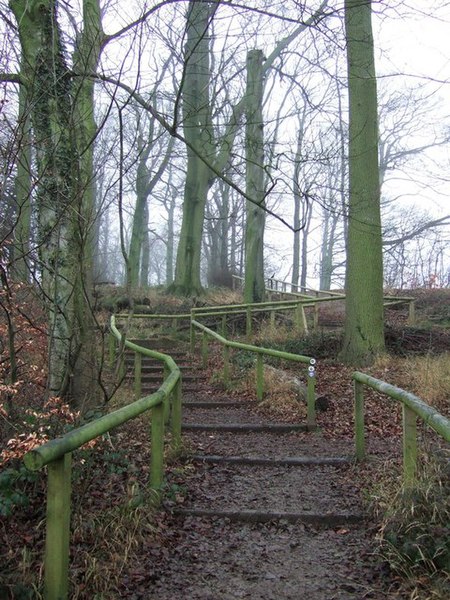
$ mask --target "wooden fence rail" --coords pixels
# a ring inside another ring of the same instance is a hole
[[[307,365],[307,426],[310,431],[316,429],[316,411],[315,404],[316,400],[315,389],[316,376],[315,369],[316,360],[310,357],[271,349],[229,340],[192,318],[191,325],[191,351],[193,354],[195,347],[195,329],[202,331],[202,354],[203,364],[206,366],[208,351],[207,343],[209,338],[213,338],[222,344],[223,348],[223,377],[226,382],[229,376],[229,349],[232,348],[244,350],[256,354],[257,359],[256,368],[256,391],[258,400],[263,399],[264,389],[264,373],[263,356],[270,356],[290,361],[298,362]]]
[[[403,478],[406,486],[412,486],[415,480],[417,465],[417,417],[432,428],[448,442],[450,442],[450,420],[415,395],[376,378],[360,372],[353,372],[355,403],[355,433],[356,455],[357,460],[362,460],[366,457],[364,427],[364,406],[363,385],[367,386],[402,403],[403,417]]]
[[[171,400],[171,418],[172,444],[176,449],[181,443],[181,377],[179,369],[171,357],[136,345],[123,339],[122,334],[116,329],[114,317],[111,317],[111,330],[117,340],[122,340],[122,345],[138,353],[160,359],[165,365],[166,377],[158,391],[97,419],[62,436],[32,450],[24,456],[25,465],[31,470],[37,470],[48,464],[45,558],[44,563],[44,596],[46,600],[62,600],[68,598],[68,581],[71,501],[71,453],[88,442],[147,411],[152,411],[151,428],[151,465],[150,486],[159,492],[163,482],[164,466],[163,462],[164,448],[165,413]]]

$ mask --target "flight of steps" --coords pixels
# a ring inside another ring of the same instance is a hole
[[[160,338],[153,338],[146,340],[132,339],[130,341],[136,344],[171,356],[181,371],[182,377],[183,393],[188,394],[196,391],[207,382],[207,376],[198,363],[190,358],[189,353],[189,347],[186,342],[182,342],[176,339],[167,337]],[[157,391],[164,379],[164,366],[161,361],[146,356],[142,356],[141,374],[142,390],[142,394],[149,394]],[[133,377],[134,352],[126,351],[125,363],[130,377]]]
[[[239,598],[262,600],[341,600],[369,598],[380,600],[386,598],[385,591],[372,589],[372,581],[378,577],[378,565],[374,568],[370,541],[359,491],[355,485],[355,467],[352,458],[352,441],[344,440],[331,443],[318,432],[307,432],[303,424],[276,423],[258,414],[255,401],[236,399],[219,390],[203,388],[195,394],[188,394],[183,405],[183,441],[190,452],[182,467],[169,472],[167,490],[175,490],[175,500],[165,500],[165,507],[171,514],[180,540],[173,552],[165,555],[160,568],[162,572],[150,589],[158,599],[185,598],[192,600],[232,600]]]
[[[233,600],[237,598],[256,600],[296,600],[304,598],[310,600],[385,599],[385,592],[371,587],[378,568],[373,566],[372,554],[367,551],[370,541],[360,495],[355,483],[356,471],[352,456],[352,440],[328,440],[319,432],[308,432],[303,423],[278,423],[261,415],[253,399],[242,400],[208,384],[209,377],[188,354],[187,347],[175,342],[164,347],[154,341],[150,347],[170,354],[183,371],[183,441],[188,453],[182,464],[168,471],[164,507],[174,521],[172,527],[177,541],[159,562],[146,595],[163,600],[183,598],[190,600]],[[143,363],[143,391],[153,391],[162,380],[162,369],[146,359]]]

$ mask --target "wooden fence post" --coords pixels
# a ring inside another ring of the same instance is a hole
[[[415,413],[403,403],[403,473],[405,486],[409,487],[413,485],[416,477],[417,449],[417,421]]]
[[[365,459],[365,446],[364,423],[364,407],[363,384],[355,380],[354,383],[354,408],[355,430],[356,460],[361,461]]]
[[[169,419],[171,415],[171,398],[172,394],[167,394],[163,402],[164,422],[166,425],[169,421]],[[170,374],[170,372],[171,372],[169,367],[165,364],[164,363],[163,376],[165,381]]]
[[[246,312],[246,336],[249,337],[251,336],[252,330],[252,321],[251,308],[249,307],[247,307]]]
[[[316,409],[315,404],[316,400],[315,383],[316,379],[315,374],[315,359],[311,359],[310,364],[308,368],[307,391],[307,426],[308,430],[314,430],[316,427]]]
[[[270,310],[270,327],[271,331],[274,331],[275,329],[275,310]]]
[[[68,576],[69,554],[70,524],[71,482],[71,454],[67,453],[60,458],[48,464],[47,503],[46,530],[45,561],[45,589],[44,596],[46,600],[65,600],[68,596]]]
[[[172,411],[171,425],[172,437],[172,444],[174,449],[176,450],[180,447],[181,443],[181,430],[182,408],[182,387],[181,380],[178,380],[175,387],[173,392]]]
[[[262,354],[257,353],[257,357],[256,366],[256,393],[258,401],[262,401],[264,393],[264,373],[263,358]]]
[[[141,379],[142,371],[142,356],[140,352],[135,352],[134,369],[134,384],[135,398],[138,399],[141,397],[142,393],[142,377]]]
[[[228,315],[224,314],[221,319],[221,335],[224,337],[226,337],[226,332],[227,316]]]
[[[161,489],[163,481],[163,467],[164,445],[164,407],[162,402],[153,408],[151,414],[151,463],[150,484],[152,488],[158,491]]]

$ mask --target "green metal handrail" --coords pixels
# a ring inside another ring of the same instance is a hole
[[[191,309],[191,319],[195,319],[195,317],[203,317],[222,316],[222,332],[225,337],[226,317],[231,315],[242,314],[246,314],[246,335],[250,336],[252,332],[252,322],[251,317],[253,313],[260,312],[269,312],[272,325],[275,325],[275,312],[280,312],[286,310],[294,310],[294,321],[299,332],[307,331],[307,323],[304,309],[305,301],[301,299],[295,299],[288,301],[270,301],[258,303],[252,303],[228,305],[223,305],[211,307],[199,307]]]
[[[442,437],[445,441],[450,442],[450,420],[415,395],[376,378],[360,372],[354,372],[352,377],[354,381],[355,409],[355,433],[356,455],[357,460],[362,460],[366,457],[364,427],[364,407],[363,386],[365,385],[402,403],[403,417],[403,474],[405,486],[410,486],[414,483],[416,475],[417,459],[417,417],[427,424]]]
[[[195,349],[195,328],[202,331],[202,355],[203,365],[206,366],[207,358],[207,340],[208,336],[220,342],[223,346],[223,377],[225,381],[229,379],[229,348],[245,350],[257,354],[256,373],[256,392],[258,400],[262,400],[264,392],[264,376],[263,355],[270,356],[286,360],[303,363],[308,365],[307,389],[307,427],[310,431],[316,428],[315,389],[315,383],[316,377],[315,368],[316,360],[310,357],[276,350],[229,340],[192,318],[191,323],[191,352],[193,353]]]
[[[27,453],[24,457],[25,466],[31,470],[37,470],[48,464],[46,531],[44,570],[44,597],[48,600],[66,599],[68,595],[69,542],[70,532],[71,477],[71,453],[86,443],[151,409],[152,409],[151,436],[151,465],[150,486],[158,492],[163,485],[164,462],[164,428],[170,399],[172,399],[172,412],[171,419],[172,445],[177,449],[181,441],[181,371],[171,357],[155,351],[141,347],[124,339],[121,333],[116,329],[114,316],[111,316],[111,333],[125,346],[135,351],[135,356],[151,356],[164,362],[166,378],[156,393],[141,398],[130,404],[101,417],[58,438],[51,440]]]

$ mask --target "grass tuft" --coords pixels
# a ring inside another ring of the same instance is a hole
[[[380,543],[380,551],[384,559],[387,560],[393,572],[401,576],[409,590],[411,598],[431,598],[443,600],[450,597],[450,471],[442,454],[425,454],[419,478],[413,488],[398,487],[398,479],[389,472],[371,493],[372,507],[381,522],[378,538]]]

